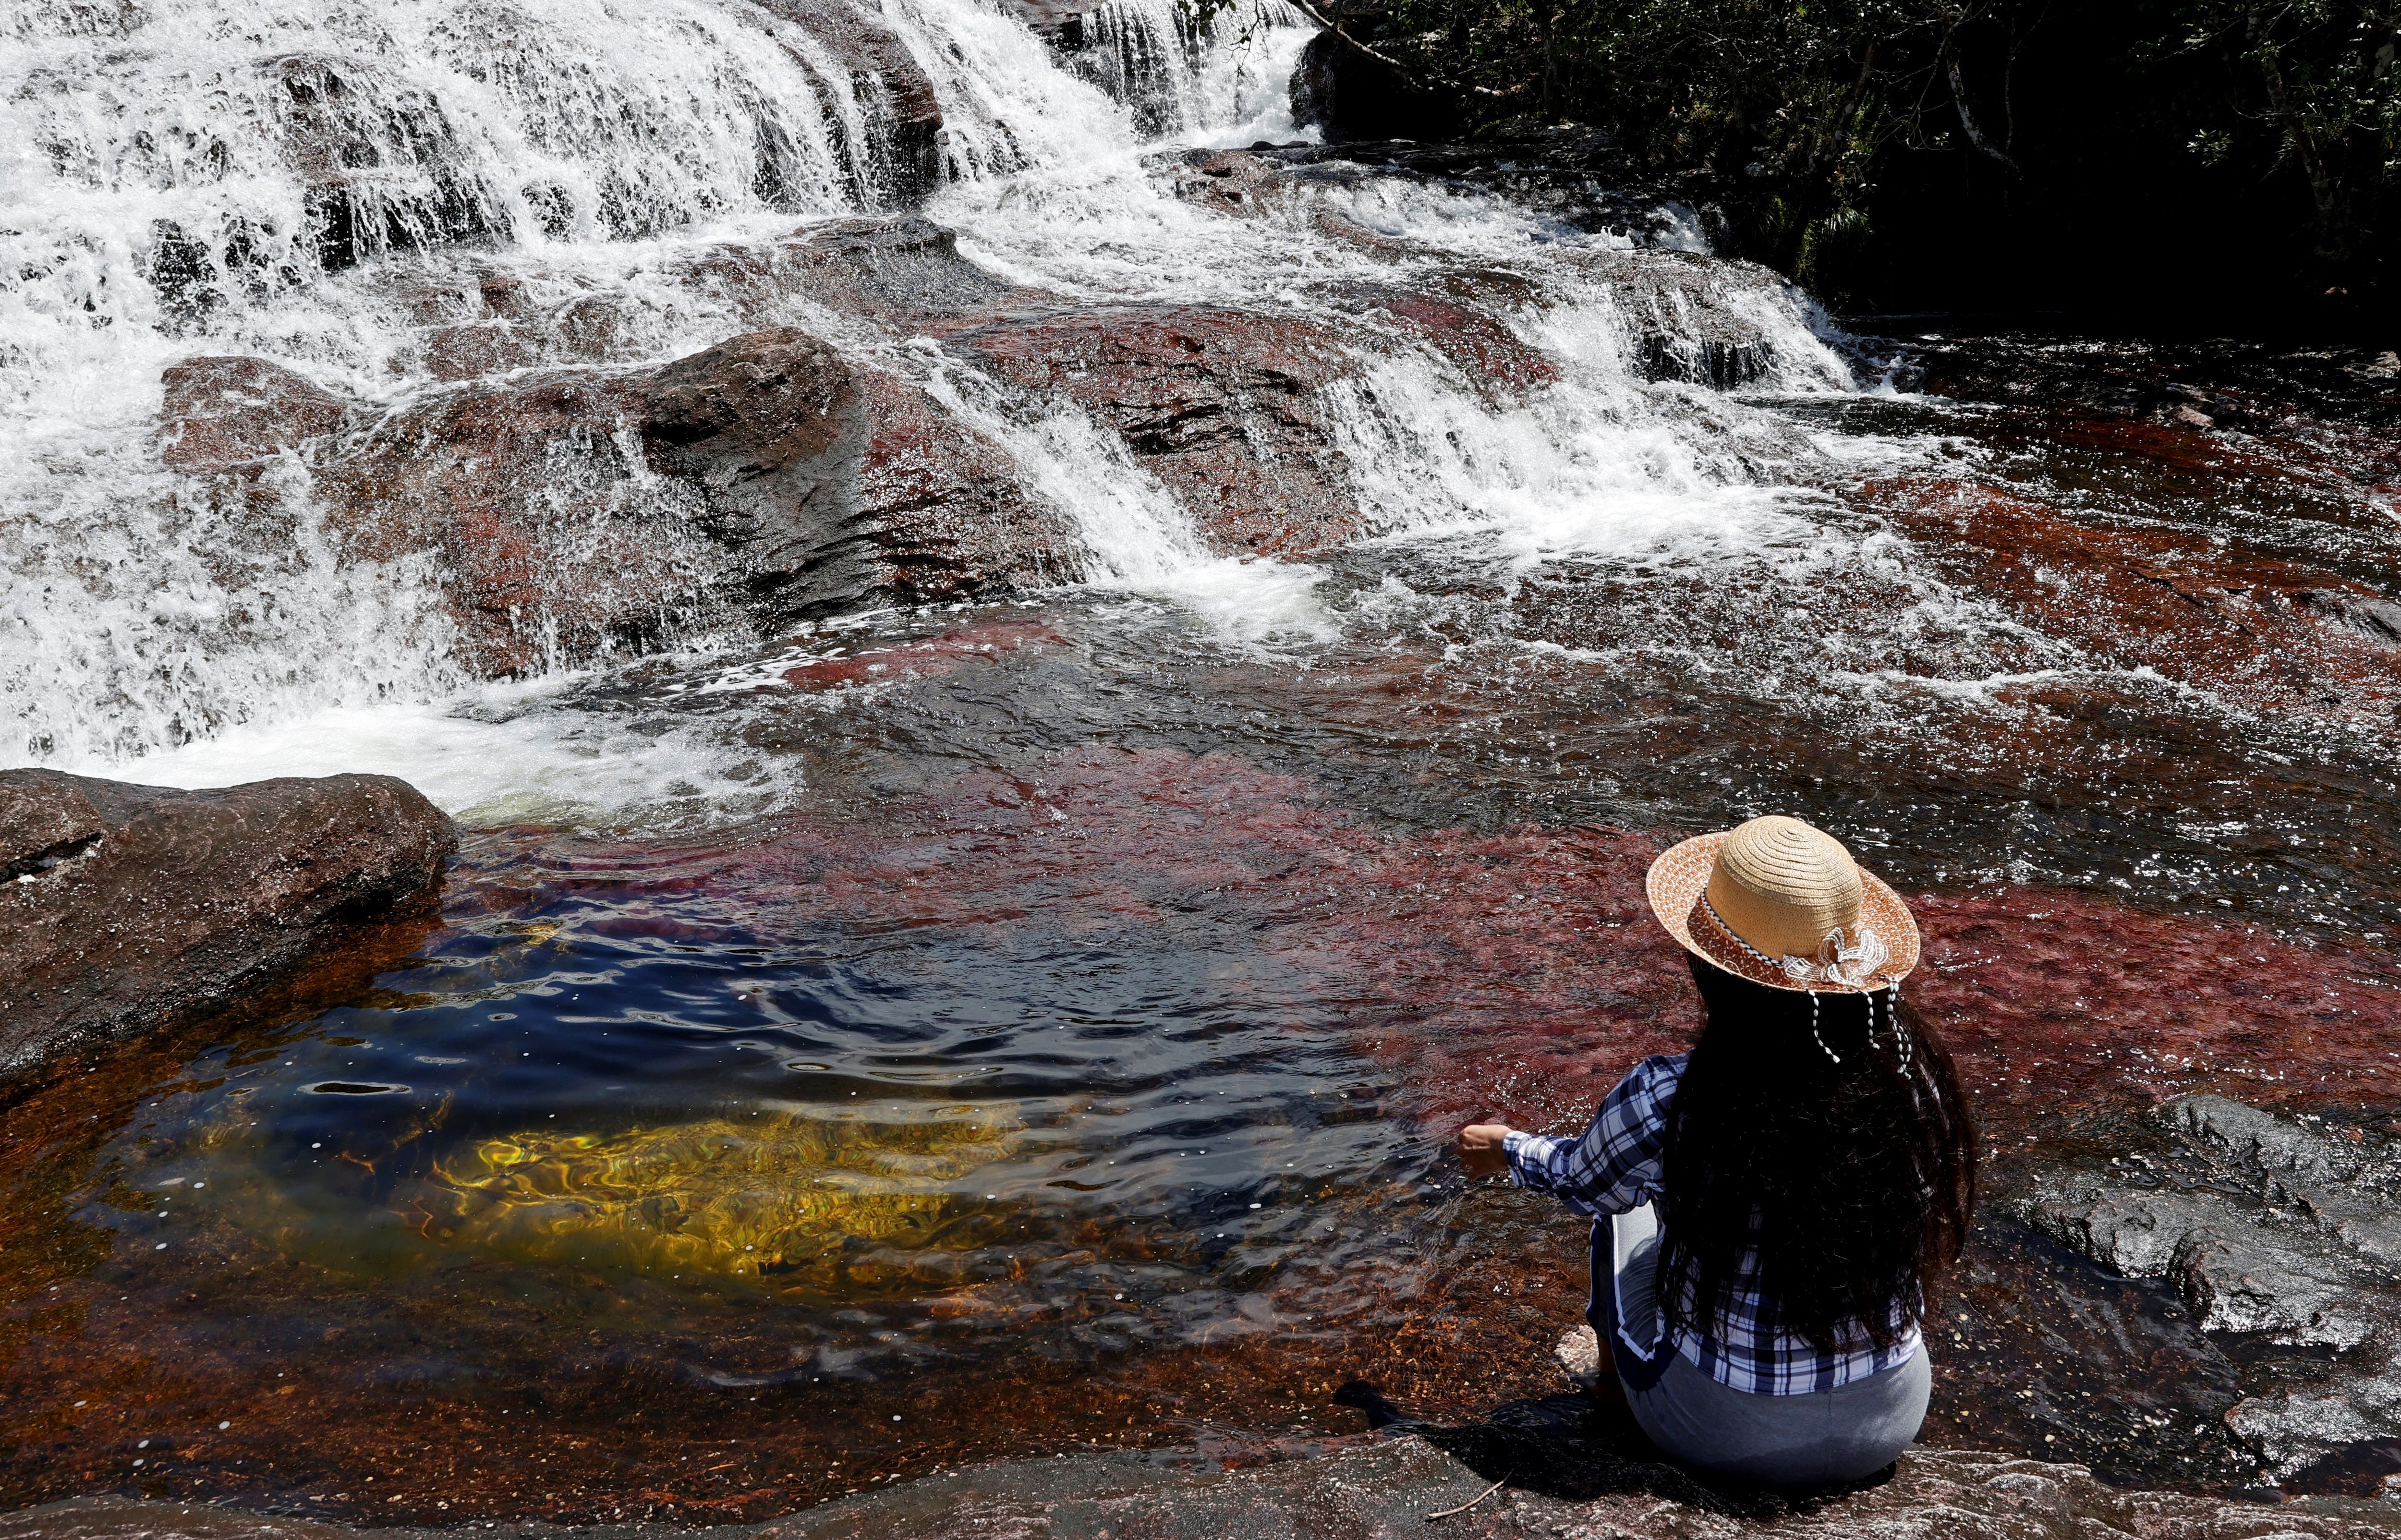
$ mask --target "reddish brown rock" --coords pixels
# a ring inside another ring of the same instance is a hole
[[[879,602],[920,603],[1063,580],[1074,572],[1079,547],[1063,516],[1026,497],[1007,451],[959,425],[908,381],[852,364],[801,332],[750,333],[645,374],[567,370],[476,384],[428,399],[383,422],[322,478],[336,523],[359,554],[383,560],[429,552],[453,603],[464,663],[480,676],[510,675],[648,643],[679,629],[750,615],[765,624]]]
[[[766,316],[787,312],[789,299],[798,298],[881,323],[904,335],[947,336],[1014,312],[1057,305],[1058,296],[1015,285],[978,267],[956,250],[956,233],[916,215],[853,217],[807,226],[774,241],[716,247],[691,260],[681,276],[732,301],[748,312]]]
[[[0,1073],[14,1072],[61,1051],[175,1024],[228,1006],[391,911],[430,894],[456,841],[447,819],[410,786],[391,777],[361,776],[268,780],[218,791],[186,791],[122,784],[45,771],[0,771]]]
[[[638,419],[638,383],[598,372],[558,372],[509,382],[487,382],[435,395],[386,419],[320,477],[330,520],[356,555],[379,561],[428,556],[451,603],[462,663],[482,677],[519,674],[646,642],[710,613],[731,560],[693,520],[699,502],[690,490],[650,475],[629,430]]]
[[[1319,324],[1303,320],[1209,308],[1120,307],[1011,320],[960,334],[950,344],[997,377],[1030,389],[1064,395],[1118,433],[1131,451],[1190,510],[1205,538],[1220,551],[1305,557],[1342,543],[1364,526],[1346,458],[1334,443],[1320,399],[1322,389],[1356,366]]]
[[[849,364],[803,333],[774,329],[739,337],[658,370],[647,386],[643,432],[654,467],[695,484],[707,502],[707,529],[745,554],[749,588],[778,616],[854,608],[873,594],[919,604],[1059,581],[1074,574],[1080,550],[1064,516],[1026,496],[1008,451],[955,421],[914,386],[895,377]]]
[[[207,356],[187,359],[169,367],[162,377],[164,396],[160,416],[161,458],[168,466],[185,472],[221,472],[261,460],[341,428],[346,407],[337,397],[288,368],[255,357]]]
[[[2144,667],[2247,708],[2388,723],[2401,704],[2401,606],[2336,574],[2279,560],[2250,556],[2192,532],[2081,519],[1999,488],[1928,475],[1867,484],[1866,503],[1891,517],[1946,575],[2003,604],[2041,632],[2123,667]]]
[[[844,686],[907,681],[949,674],[970,663],[992,661],[1026,648],[1056,645],[1065,639],[1052,625],[1039,621],[997,623],[973,626],[918,641],[903,642],[845,655],[828,654],[785,671],[780,678],[798,693],[814,694],[836,690]]]
[[[420,357],[426,370],[435,380],[454,382],[549,363],[539,337],[503,319],[457,323],[430,330],[419,342]]]
[[[849,71],[851,85],[870,126],[871,143],[855,148],[871,168],[864,185],[853,188],[863,203],[911,204],[924,198],[946,172],[941,148],[943,120],[936,89],[907,47],[871,4],[857,0],[761,0],[764,11],[800,28]],[[764,149],[754,185],[768,201],[783,206],[797,206],[806,189],[790,186],[771,147]],[[829,91],[820,90],[818,106],[825,125],[839,137],[849,116]]]
[[[1557,380],[1557,370],[1551,361],[1483,310],[1438,295],[1397,291],[1386,293],[1362,293],[1353,296],[1370,317],[1440,352],[1479,385],[1499,395],[1512,397]]]

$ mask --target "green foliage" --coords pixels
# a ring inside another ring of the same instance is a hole
[[[2401,172],[2401,70],[2395,67],[2396,44],[2401,44],[2401,5],[2393,0],[2288,0],[2268,5],[2250,0],[2185,0],[2175,13],[2182,29],[2176,50],[2222,57],[2257,80],[2257,99],[2223,101],[2192,138],[2195,151],[2213,163],[2245,162],[2298,171],[2309,187],[2319,254],[2339,265],[2383,223],[2379,216]]]
[[[2048,0],[1301,0],[1434,86],[1449,85],[1476,122],[1572,119],[1604,129],[1641,160],[1662,170],[1714,172],[1731,186],[1729,213],[1749,252],[1841,298],[1873,268],[1878,232],[1907,227],[1892,174],[1905,161],[1922,198],[1929,162],[1945,157],[1997,203],[2102,175],[2111,149],[2093,134],[2146,135],[2194,177],[2215,178],[2228,205],[2280,186],[2295,217],[2259,219],[2301,233],[2319,270],[2339,273],[2371,262],[2401,180],[2401,0],[2120,0],[2087,8]],[[2103,101],[2029,101],[2028,77],[2098,82]],[[2043,117],[2048,134],[2021,132],[2028,116]],[[1186,0],[1205,9],[1257,0]],[[2106,208],[2106,190],[2077,192]]]

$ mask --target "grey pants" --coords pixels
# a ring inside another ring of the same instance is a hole
[[[1620,1338],[1611,1345],[1620,1356],[1633,1349],[1665,1363],[1655,1381],[1643,1390],[1627,1384],[1627,1399],[1637,1423],[1664,1452],[1697,1469],[1770,1486],[1793,1487],[1859,1480],[1892,1463],[1914,1440],[1927,1410],[1931,1383],[1925,1344],[1904,1364],[1830,1391],[1787,1396],[1753,1394],[1723,1386],[1672,1349],[1659,1346],[1654,1285],[1658,1244],[1655,1214],[1646,1205],[1612,1221],[1610,1252]]]

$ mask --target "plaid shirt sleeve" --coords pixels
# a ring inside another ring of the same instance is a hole
[[[1553,1194],[1574,1212],[1594,1215],[1626,1213],[1657,1195],[1667,1109],[1685,1067],[1684,1055],[1646,1057],[1605,1096],[1585,1132],[1576,1139],[1557,1139],[1513,1131],[1502,1145],[1514,1182],[1522,1187]]]

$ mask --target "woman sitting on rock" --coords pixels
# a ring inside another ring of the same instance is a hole
[[[1489,1123],[1463,1128],[1458,1145],[1471,1176],[1502,1175],[1594,1216],[1592,1320],[1604,1376],[1613,1368],[1635,1420],[1662,1451],[1698,1469],[1777,1487],[1863,1479],[1891,1463],[1914,1440],[1928,1405],[1929,1373],[1922,1329],[1935,1281],[1959,1254],[1975,1201],[1976,1136],[1951,1059],[1928,1026],[1898,1010],[1898,985],[1919,958],[1917,928],[1903,901],[1828,834],[1790,818],[1766,818],[1677,845],[1651,867],[1647,892],[1656,916],[1687,951],[1708,1019],[1689,1054],[1646,1058],[1608,1094],[1581,1138],[1552,1139]]]

